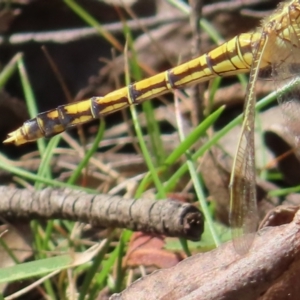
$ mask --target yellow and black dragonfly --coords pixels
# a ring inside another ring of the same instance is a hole
[[[293,129],[294,122],[300,117],[298,102],[300,95],[300,88],[296,84],[289,90],[288,94],[281,92],[281,88],[288,82],[295,80],[300,72],[300,0],[290,0],[280,4],[273,14],[262,21],[262,25],[256,31],[239,35],[206,54],[171,69],[112,92],[102,97],[93,97],[87,100],[60,106],[55,109],[38,114],[36,118],[26,121],[22,127],[11,133],[4,142],[19,145],[37,140],[42,137],[49,137],[62,132],[70,127],[87,122],[114,112],[129,106],[138,104],[146,100],[154,98],[173,90],[183,88],[189,85],[207,81],[218,76],[228,76],[243,73],[250,72],[247,90],[242,128],[234,161],[230,184],[231,194],[230,219],[233,235],[236,241],[246,232],[251,237],[235,244],[238,252],[246,252],[253,240],[251,233],[255,232],[257,228],[257,215],[255,177],[254,138],[255,98],[254,88],[260,73],[265,71],[271,77],[278,92],[278,99],[288,125],[294,135],[298,135]]]

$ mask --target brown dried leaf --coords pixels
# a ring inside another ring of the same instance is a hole
[[[0,225],[1,238],[2,242],[12,251],[20,263],[27,259],[32,255],[32,248],[29,246],[32,242],[32,236],[30,227],[28,222],[20,222],[13,225]],[[4,248],[0,245],[0,268],[3,268],[15,265],[16,264],[11,257]]]
[[[19,262],[23,262],[32,256],[32,249],[30,245],[32,242],[32,236],[30,227],[28,223],[23,222],[19,222],[12,225],[0,225],[0,233],[1,243],[6,245],[4,246],[0,245],[0,268],[4,268],[9,267],[16,265],[17,264],[5,248],[6,247],[12,252],[14,256]],[[0,292],[3,292],[6,288],[8,284],[0,284]]]
[[[167,268],[171,267],[175,265],[185,257],[181,253],[173,252],[163,249],[165,244],[163,236],[153,235],[149,235],[138,232],[133,234],[131,240],[127,254],[124,260],[125,266],[130,267],[134,267],[142,265],[147,266],[155,266],[158,268]]]

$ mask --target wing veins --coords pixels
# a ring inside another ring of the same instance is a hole
[[[255,169],[254,135],[255,107],[256,98],[255,95],[255,83],[258,77],[262,55],[268,42],[267,32],[263,31],[261,38],[254,53],[252,67],[250,73],[245,103],[243,122],[232,170],[230,182],[231,195],[230,204],[230,222],[232,233],[234,246],[237,252],[242,254],[248,251],[253,241],[254,235],[257,228],[257,215],[256,192]],[[247,237],[242,234],[249,233]]]

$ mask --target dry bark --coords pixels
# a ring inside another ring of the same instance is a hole
[[[186,259],[174,267],[157,271],[137,281],[121,293],[112,296],[110,300],[123,299],[170,299],[233,300],[241,299],[245,300],[294,299],[299,299],[300,286],[297,282],[300,274],[300,211],[297,211],[291,223],[275,227],[268,227],[259,231],[252,247],[246,255],[240,256],[235,252],[231,242],[225,244],[213,251],[196,255]]]

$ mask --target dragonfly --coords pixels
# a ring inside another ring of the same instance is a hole
[[[245,100],[242,126],[233,165],[230,181],[230,224],[232,232],[234,246],[238,253],[246,253],[251,246],[257,227],[258,219],[256,197],[254,135],[255,109],[255,83],[262,74],[267,74],[273,81],[278,93],[278,101],[281,107],[288,127],[297,138],[298,134],[295,130],[295,124],[300,115],[298,103],[300,92],[300,86],[296,84],[287,93],[283,92],[284,85],[289,81],[296,81],[300,68],[300,0],[291,0],[280,3],[273,13],[262,21],[261,26],[252,32],[240,34],[209,52],[187,62],[148,78],[131,84],[101,97],[95,97],[85,100],[60,106],[55,109],[40,113],[34,118],[25,122],[23,126],[9,134],[4,143],[12,143],[19,145],[37,140],[42,137],[51,137],[64,131],[73,126],[88,122],[132,105],[136,105],[174,90],[184,88],[190,85],[207,81],[219,76],[229,76],[249,72],[249,80]]]

